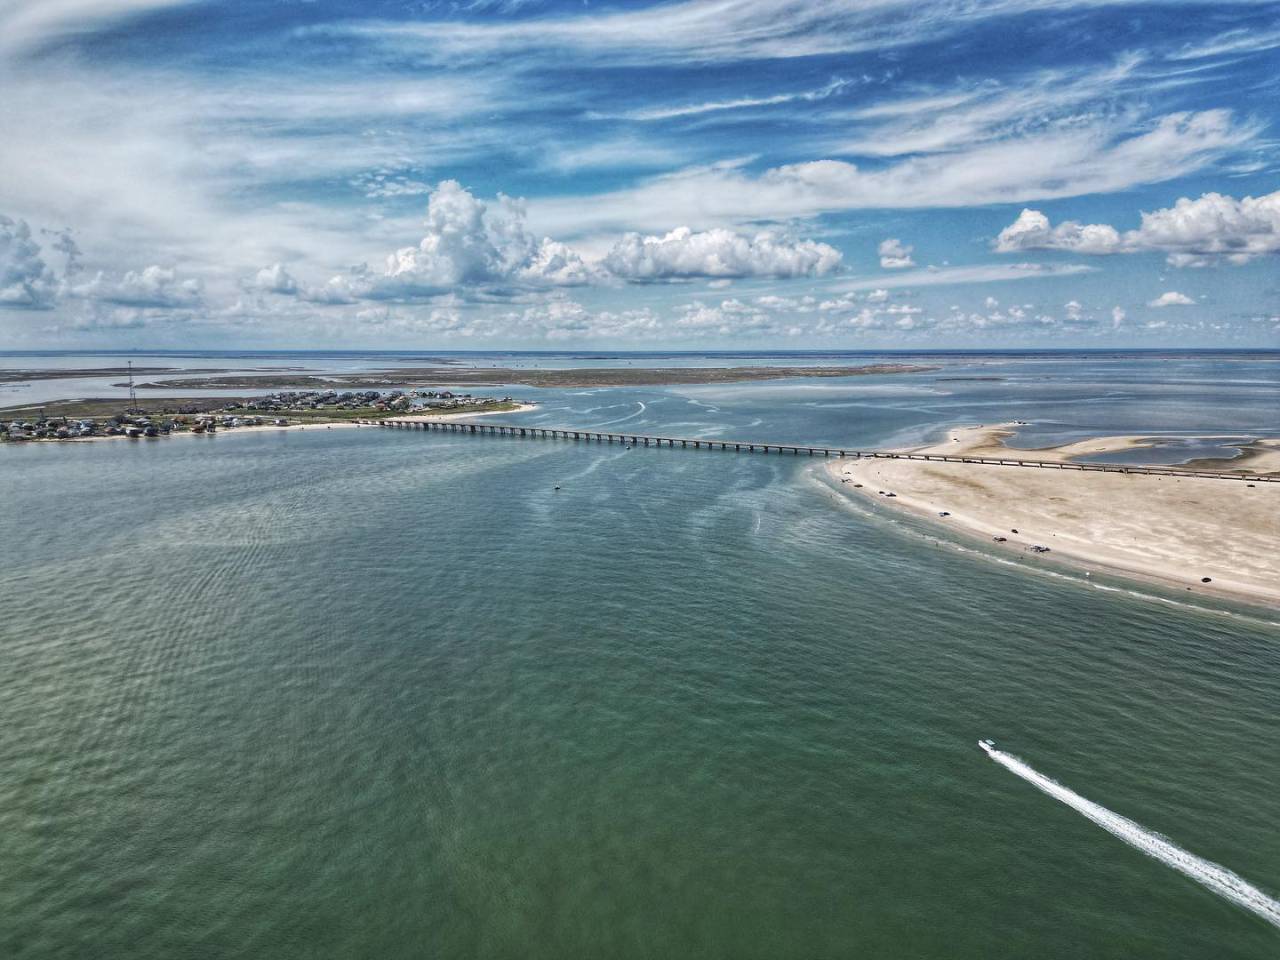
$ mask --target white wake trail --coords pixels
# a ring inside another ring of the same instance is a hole
[[[1081,796],[1068,788],[1041,774],[1019,759],[995,748],[990,741],[980,741],[980,745],[994,761],[1137,849],[1182,873],[1228,900],[1256,914],[1280,928],[1280,903],[1225,867],[1199,857],[1179,847],[1167,839],[1135,822]]]

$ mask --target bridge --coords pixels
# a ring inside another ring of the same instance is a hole
[[[979,457],[872,450],[813,445],[705,438],[671,437],[581,429],[542,427],[491,422],[383,418],[379,419],[359,419],[358,423],[392,429],[410,429],[471,435],[560,440],[588,443],[614,443],[636,447],[664,447],[766,455],[770,454],[913,460],[934,462],[980,464],[1017,467],[1232,480],[1254,482],[1280,482],[1280,475],[1252,475],[1240,472],[1192,470],[1160,466],[1146,466],[1077,462],[1046,461],[1009,457]]]

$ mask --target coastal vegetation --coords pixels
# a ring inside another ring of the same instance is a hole
[[[358,374],[238,374],[234,376],[166,379],[141,384],[150,389],[271,389],[288,388],[354,390],[391,386],[412,387],[447,386],[496,386],[509,384],[539,387],[574,388],[618,386],[657,386],[752,382],[791,378],[830,378],[931,372],[938,366],[887,363],[855,366],[764,366],[635,368],[631,367],[547,369],[522,369],[498,367],[431,367],[401,368]]]
[[[0,410],[0,442],[73,440],[112,436],[160,436],[186,432],[210,432],[241,427],[319,425],[375,419],[409,413],[442,416],[512,412],[523,407],[510,397],[498,398],[419,391],[411,395],[398,390],[384,394],[373,390],[362,393],[283,393],[265,397],[219,398],[153,398],[127,410],[119,398],[77,399]]]

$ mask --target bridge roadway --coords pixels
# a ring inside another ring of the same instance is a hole
[[[1280,482],[1280,475],[1252,475],[1238,472],[1186,470],[1173,467],[1145,466],[1075,462],[1043,461],[1008,457],[994,458],[915,453],[717,439],[672,437],[578,429],[541,427],[488,422],[384,418],[358,420],[363,424],[396,429],[412,429],[473,435],[516,437],[624,444],[638,447],[661,446],[766,454],[771,453],[831,457],[898,459],[938,462],[981,464],[1035,468],[1220,479],[1255,482]]]

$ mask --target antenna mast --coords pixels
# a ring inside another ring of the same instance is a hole
[[[132,369],[132,360],[127,361],[128,371],[128,379],[130,406],[129,413],[133,414],[138,412],[138,407]]]

